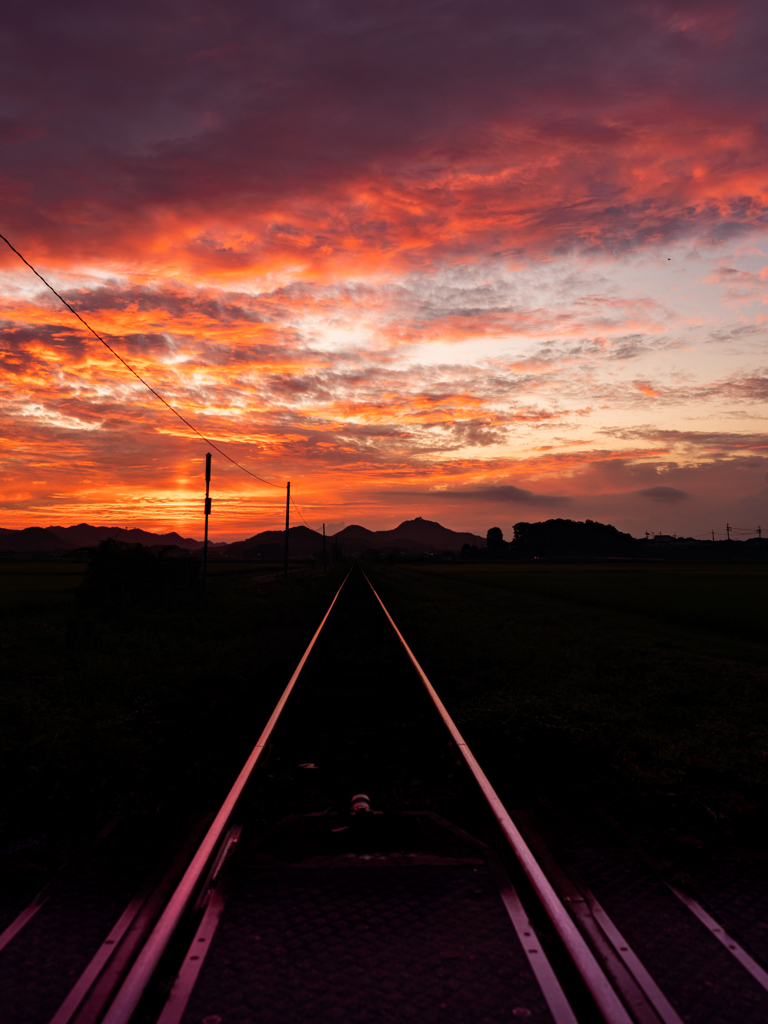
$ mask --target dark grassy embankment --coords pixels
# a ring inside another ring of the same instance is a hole
[[[205,605],[193,600],[184,606],[149,593],[147,603],[122,601],[122,606],[85,604],[76,596],[87,566],[71,563],[0,564],[0,823],[0,846],[28,836],[89,833],[117,814],[172,806],[176,811],[213,807],[236,775],[338,585],[338,573],[290,579],[287,584],[259,581],[269,566],[211,565]]]
[[[768,781],[768,660],[765,617],[768,569],[756,566],[541,566],[396,567],[373,571],[373,581],[438,690],[506,799],[516,806],[534,803],[606,807],[635,833],[671,837],[691,849],[721,843],[766,848]]]

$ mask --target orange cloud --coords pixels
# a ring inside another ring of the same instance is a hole
[[[226,14],[193,0],[181,22],[173,4],[104,9],[85,35],[46,0],[35,16],[58,27],[49,34],[21,18],[8,21],[2,128],[5,232],[147,381],[205,432],[267,479],[293,477],[312,515],[348,505],[373,516],[388,508],[382,489],[505,486],[530,494],[570,495],[574,479],[608,494],[615,467],[730,459],[761,448],[751,440],[727,448],[614,434],[605,447],[603,429],[638,429],[652,397],[655,416],[737,417],[750,440],[768,395],[765,370],[747,339],[762,341],[765,257],[729,251],[704,276],[718,315],[706,307],[709,294],[683,300],[684,243],[700,256],[764,231],[768,194],[762,89],[765,14],[756,7],[712,2],[669,10],[655,3],[521,6],[495,0],[450,1],[436,12],[398,1],[367,12],[325,0],[294,17],[288,8],[230,2]],[[6,525],[66,517],[162,526],[198,523],[201,446],[8,252],[1,250],[3,301],[0,341],[0,436]],[[272,520],[269,491],[217,460],[218,517],[232,533]],[[664,264],[656,278],[631,267],[645,255]],[[736,361],[718,361],[719,345],[745,348]]]

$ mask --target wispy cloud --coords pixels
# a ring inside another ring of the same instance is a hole
[[[455,501],[470,501],[484,503],[495,503],[531,505],[543,508],[566,505],[570,502],[569,497],[537,493],[511,485],[501,484],[483,487],[470,487],[441,490],[429,492],[429,498],[443,498]]]
[[[662,486],[647,488],[636,491],[639,496],[647,498],[653,501],[668,504],[675,504],[681,501],[689,500],[691,496],[684,491],[675,488]]]

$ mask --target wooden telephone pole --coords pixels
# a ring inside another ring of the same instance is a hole
[[[326,541],[325,524],[324,522],[322,527],[323,535],[323,565],[324,573],[326,570]]]
[[[289,522],[290,500],[290,482],[287,482],[286,487],[286,511],[285,534],[284,559],[284,577],[287,578],[288,572],[289,546]]]
[[[209,494],[211,475],[211,453],[206,453],[206,460],[205,476],[206,484],[206,490],[204,512],[205,517],[204,538],[203,563],[203,591],[205,588],[205,584],[207,573],[208,528],[208,521],[211,510],[211,499]]]

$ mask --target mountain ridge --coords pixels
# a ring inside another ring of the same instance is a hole
[[[157,534],[135,528],[97,526],[81,523],[71,526],[29,527],[17,530],[0,528],[0,551],[27,552],[60,552],[95,546],[104,539],[110,538],[127,543],[139,543],[149,546],[175,546],[190,551],[198,551],[203,543],[193,538],[185,538],[176,532]],[[484,548],[486,539],[473,533],[453,531],[436,522],[417,517],[403,522],[391,530],[372,531],[360,525],[351,525],[326,538],[326,549],[341,548],[345,554],[360,554],[367,550],[393,550],[410,554],[432,549],[459,551],[466,542]],[[229,544],[209,542],[219,555],[257,554],[261,557],[283,557],[285,530],[268,530]],[[291,557],[311,557],[322,550],[323,534],[300,524],[289,529],[289,544]]]
[[[95,546],[104,539],[111,538],[127,543],[139,543],[149,546],[175,546],[192,551],[202,548],[202,543],[191,538],[183,538],[178,533],[156,534],[136,528],[129,529],[118,527],[93,526],[85,522],[69,527],[56,526],[46,527],[29,527],[17,530],[0,528],[0,551],[31,552],[66,551]]]
[[[351,525],[326,538],[326,551],[340,547],[345,554],[360,554],[367,550],[394,550],[410,554],[423,553],[426,547],[440,550],[460,551],[463,545],[467,543],[482,547],[487,543],[484,537],[467,532],[455,532],[435,522],[418,517],[413,520],[406,520],[392,530],[372,531],[359,525]],[[244,540],[227,546],[226,554],[257,553],[262,557],[281,557],[284,550],[285,531],[271,530],[262,532]],[[322,534],[303,526],[297,526],[289,529],[289,546],[291,554],[298,557],[311,557],[322,550]]]
[[[104,539],[111,538],[127,543],[162,544],[174,545],[192,550],[202,546],[202,542],[189,538],[185,538],[174,531],[164,534],[157,534],[137,528],[94,526],[84,523],[69,527],[53,526],[45,528],[70,543],[75,547],[90,546]]]

